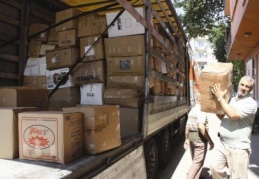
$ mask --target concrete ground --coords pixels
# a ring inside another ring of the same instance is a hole
[[[250,159],[249,169],[248,174],[248,179],[259,179],[259,132],[258,127],[253,135],[251,136],[252,144],[251,142],[252,153]],[[182,156],[182,157],[175,170],[171,177],[171,179],[185,179],[191,164],[191,158],[190,151],[186,150]],[[210,130],[209,132],[211,137],[215,144],[216,146],[219,141],[217,134],[220,125],[220,121],[214,114],[210,114],[209,120],[209,124]],[[202,176],[207,179],[211,179],[209,166],[211,161],[211,151],[208,151],[203,168],[202,172]]]

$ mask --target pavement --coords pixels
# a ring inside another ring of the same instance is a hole
[[[255,131],[256,132],[251,135],[251,144],[252,152],[250,157],[250,161],[248,173],[248,179],[259,179],[259,131],[258,126]],[[171,179],[185,179],[187,175],[189,169],[191,165],[191,157],[189,149],[187,149],[187,150],[183,152],[182,158],[180,160],[171,177]],[[219,139],[217,136],[218,130],[220,126],[220,120],[213,114],[209,114],[208,118],[210,119],[209,122],[209,133],[211,137],[215,144],[216,146],[219,141]],[[210,166],[211,158],[212,158],[211,154],[212,150],[210,151],[208,150],[204,164],[201,176],[205,178],[206,179],[212,179],[209,166]]]

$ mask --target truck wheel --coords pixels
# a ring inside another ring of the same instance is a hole
[[[164,130],[163,130],[161,134],[158,138],[159,145],[158,146],[159,165],[159,167],[164,167],[168,161],[168,157],[170,153],[170,146],[171,148],[170,142],[171,144],[169,131],[170,130],[166,129]]]
[[[150,139],[145,145],[145,150],[144,148],[145,154],[146,169],[147,175],[147,179],[155,179],[157,174],[158,158],[158,154],[156,142],[154,139]]]

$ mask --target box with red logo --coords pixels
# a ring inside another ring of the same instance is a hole
[[[40,112],[23,112],[18,114],[19,120],[19,153],[20,159],[37,160],[50,162],[54,162],[64,164],[70,162],[75,159],[79,157],[83,154],[83,119],[82,113],[68,113],[53,111],[44,111]]]

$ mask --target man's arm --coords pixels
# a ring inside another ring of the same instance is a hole
[[[212,93],[216,96],[221,106],[223,111],[224,111],[225,115],[227,115],[230,119],[235,120],[239,120],[240,118],[239,114],[227,101],[223,98],[227,91],[228,90],[221,91],[220,86],[219,84],[215,84],[211,89]]]
[[[201,123],[198,124],[198,129],[199,131],[205,138],[208,142],[210,146],[209,150],[212,150],[214,148],[214,144],[209,135],[207,130],[206,129],[205,124]]]

